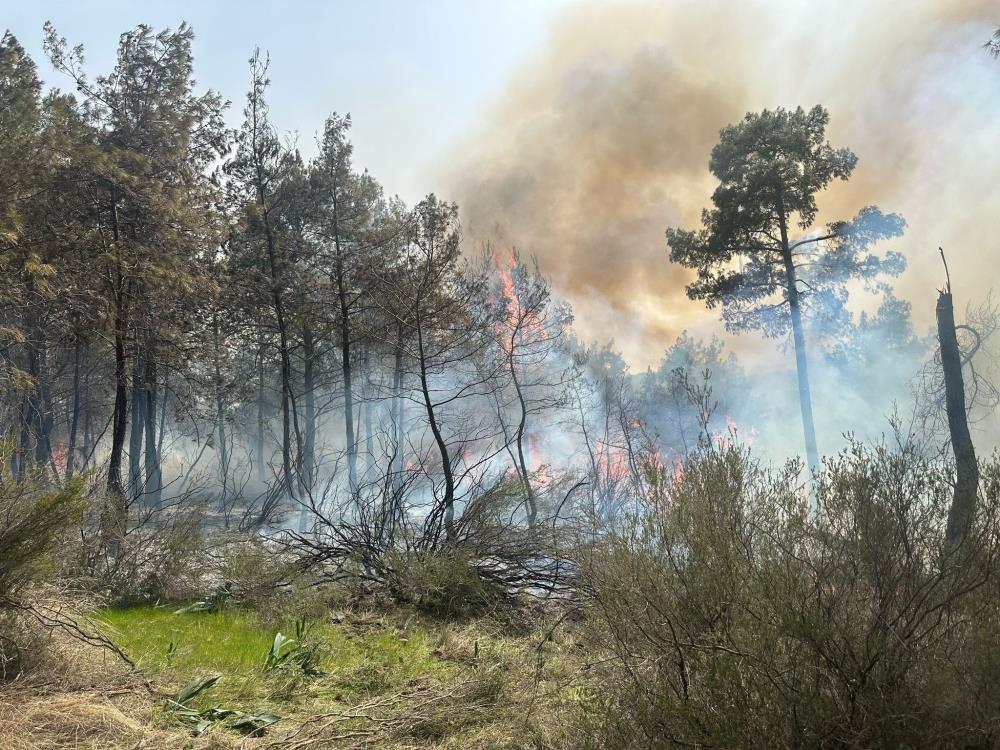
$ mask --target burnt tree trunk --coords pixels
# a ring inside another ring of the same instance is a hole
[[[265,436],[265,370],[264,366],[265,346],[262,337],[258,348],[257,363],[257,381],[258,385],[257,400],[257,427],[255,445],[255,454],[257,465],[257,477],[259,482],[264,483],[266,479],[264,452]]]
[[[125,298],[124,284],[120,279],[116,296],[114,336],[115,374],[115,400],[112,421],[112,442],[108,468],[106,505],[102,525],[104,540],[114,555],[119,548],[118,541],[124,536],[128,509],[122,478],[122,458],[128,422],[128,398],[129,378],[126,341],[128,327]]]
[[[979,470],[967,418],[961,356],[956,333],[952,293],[948,291],[939,293],[936,308],[937,325],[945,390],[945,404],[951,442],[956,464],[956,482],[947,524],[946,537],[949,542],[956,542],[965,537],[971,525],[976,508],[979,479]]]
[[[373,376],[370,365],[370,348],[366,345],[364,352],[363,370],[365,378],[363,396],[363,420],[365,432],[366,468],[365,476],[368,481],[375,476],[375,462],[373,402],[373,395],[372,390]]]
[[[47,350],[46,342],[41,331],[39,330],[36,390],[37,406],[38,410],[36,423],[37,429],[35,444],[35,461],[38,466],[42,466],[50,462],[52,457],[51,440],[51,435],[54,422],[48,381]]]
[[[444,488],[440,503],[440,507],[446,538],[450,540],[454,532],[454,506],[456,486],[450,453],[435,412],[436,406],[432,399],[421,318],[418,311],[415,320],[418,360],[421,391],[430,429],[441,460],[444,483]]]
[[[345,437],[349,487],[351,494],[356,494],[358,490],[357,467],[357,441],[354,411],[352,358],[350,328],[350,313],[344,268],[340,258],[339,239],[337,239],[337,264],[335,281],[337,286],[340,315],[340,340],[345,427]]]
[[[402,484],[402,477],[404,466],[404,447],[405,437],[403,391],[404,382],[403,365],[403,328],[400,324],[398,331],[394,360],[393,385],[393,393],[391,409],[394,448],[392,464],[392,489],[395,502],[399,502],[398,494]]]

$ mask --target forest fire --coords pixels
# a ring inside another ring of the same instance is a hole
[[[61,36],[50,21],[33,43],[6,32],[0,40],[0,615],[0,749],[240,747],[249,750],[453,748],[890,748],[962,750],[997,747],[1000,722],[1000,310],[989,294],[995,238],[1000,20],[987,0],[816,3],[629,0],[623,3],[291,3],[277,10],[188,6],[210,32],[196,67],[193,28],[136,25],[103,55]],[[242,93],[201,88],[202,78],[228,85],[264,15],[275,55],[253,48]],[[95,0],[74,31],[107,41],[108,21],[137,10]],[[453,176],[421,174],[440,147]],[[23,2],[9,13],[15,27],[41,7]],[[314,147],[287,134],[317,132]],[[152,21],[177,9],[150,6]]]

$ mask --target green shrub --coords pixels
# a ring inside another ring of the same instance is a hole
[[[31,604],[21,600],[27,587],[50,576],[57,567],[53,561],[53,553],[69,528],[80,523],[85,502],[83,498],[83,481],[79,478],[60,487],[50,487],[41,473],[27,473],[19,477],[12,476],[7,468],[10,464],[7,449],[0,449],[0,507],[0,679],[17,675],[23,666],[25,637],[33,631],[18,627],[18,612]]]
[[[79,477],[60,488],[48,488],[41,477],[33,475],[16,479],[5,471],[0,474],[0,606],[9,606],[15,603],[19,593],[28,583],[52,568],[50,554],[60,538],[61,533],[80,522],[84,501],[82,497],[83,484]],[[0,462],[7,465],[6,457],[0,455]]]
[[[923,460],[913,449],[855,448],[827,462],[814,490],[818,511],[810,512],[808,492],[799,484],[797,465],[774,472],[761,469],[740,447],[709,447],[687,462],[680,477],[654,468],[649,502],[641,514],[580,554],[590,597],[590,638],[598,659],[596,691],[585,707],[586,736],[593,747],[969,748],[991,746],[1000,720],[1000,651],[995,638],[1000,619],[998,596],[997,463],[983,467],[984,485],[976,533],[957,549],[944,546],[944,530],[952,489],[949,467]]]

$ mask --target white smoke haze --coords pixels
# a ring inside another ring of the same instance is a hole
[[[823,105],[830,111],[830,142],[855,150],[861,162],[850,182],[836,185],[820,198],[820,221],[851,217],[868,203],[903,215],[909,224],[905,236],[890,245],[906,255],[910,268],[895,284],[899,296],[912,302],[914,322],[924,332],[933,321],[934,290],[944,282],[937,247],[948,251],[957,301],[981,299],[997,280],[995,223],[1000,204],[994,182],[1000,159],[993,144],[1000,125],[1000,66],[982,50],[1000,11],[983,1],[890,3],[853,1],[838,3],[718,2],[637,2],[587,3],[568,8],[553,24],[545,48],[525,63],[466,144],[464,162],[447,170],[467,238],[514,245],[539,258],[543,270],[574,307],[578,332],[584,340],[614,340],[635,370],[653,364],[683,329],[704,336],[722,330],[716,313],[686,298],[683,288],[689,272],[669,264],[663,232],[667,226],[695,227],[715,185],[706,164],[721,127],[761,108]],[[746,334],[729,343],[764,367],[774,366],[774,344]],[[855,310],[872,303],[858,299]]]

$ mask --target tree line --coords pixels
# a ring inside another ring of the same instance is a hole
[[[183,24],[174,31],[141,26],[121,36],[114,70],[91,79],[81,50],[45,25],[45,54],[75,91],[44,90],[35,64],[10,32],[0,46],[0,254],[6,285],[0,309],[1,414],[14,475],[40,468],[63,481],[85,470],[102,479],[106,493],[100,525],[109,539],[125,534],[133,507],[160,507],[198,484],[211,487],[219,524],[261,525],[298,511],[301,530],[339,500],[378,491],[388,532],[418,506],[427,539],[451,535],[457,514],[500,474],[513,480],[521,499],[518,512],[530,527],[578,491],[604,514],[623,507],[648,454],[666,462],[682,459],[703,438],[703,406],[743,425],[743,438],[758,429],[778,434],[770,399],[745,396],[783,391],[767,375],[748,372],[719,344],[681,336],[658,368],[633,375],[612,346],[582,345],[571,332],[571,309],[556,298],[535,263],[514,250],[466,247],[454,204],[431,195],[409,208],[353,163],[350,116],[334,113],[325,121],[311,160],[282,138],[268,107],[268,57],[255,50],[239,128],[225,127],[226,103],[216,91],[195,91],[191,28]],[[667,229],[670,259],[695,271],[687,293],[720,311],[730,332],[756,331],[791,342],[807,467],[820,467],[807,352],[820,353],[842,390],[863,394],[865,408],[884,409],[905,368],[915,372],[929,351],[887,282],[906,267],[902,255],[878,249],[905,229],[903,218],[867,206],[854,219],[816,227],[816,195],[832,181],[849,179],[858,157],[825,141],[828,112],[817,108],[756,112],[722,130],[708,167],[719,183],[699,230]],[[883,297],[880,309],[855,323],[846,306],[849,286],[859,281]],[[712,386],[697,383],[701,371],[711,371]]]

